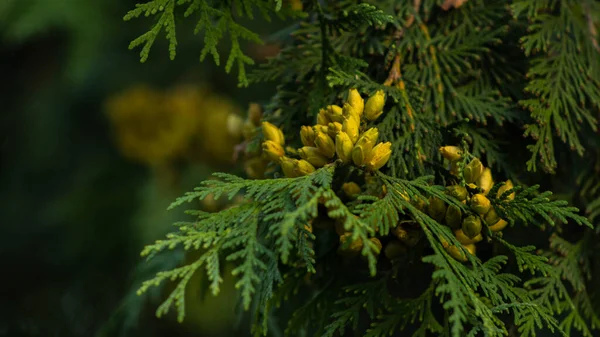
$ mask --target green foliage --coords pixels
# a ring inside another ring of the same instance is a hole
[[[586,225],[593,229],[592,224],[584,217],[577,214],[579,210],[575,207],[569,207],[567,201],[563,200],[549,200],[553,192],[547,191],[537,195],[538,184],[525,189],[519,187],[508,190],[503,193],[496,198],[490,199],[500,216],[512,220],[510,221],[520,220],[526,224],[534,224],[542,227],[546,224],[555,225],[555,218],[566,224],[570,218],[579,225]],[[489,192],[493,196],[503,184],[498,184]],[[508,196],[515,191],[520,191],[514,199],[509,201]]]
[[[228,1],[184,0],[152,0],[145,3],[139,4],[125,15],[124,20],[129,20],[143,16],[157,15],[158,19],[149,31],[141,35],[129,44],[130,49],[143,45],[140,55],[141,62],[145,62],[148,58],[150,50],[159,34],[164,30],[169,44],[169,55],[172,61],[175,57],[177,44],[176,31],[176,18],[175,11],[178,6],[188,5],[183,15],[186,18],[194,15],[199,18],[193,33],[204,32],[204,45],[200,54],[200,61],[204,60],[208,54],[212,55],[216,65],[220,65],[220,56],[217,47],[225,33],[231,42],[231,47],[225,67],[226,72],[229,73],[235,64],[238,70],[238,81],[241,86],[248,86],[248,81],[246,74],[246,65],[253,65],[254,61],[242,51],[240,41],[244,40],[256,43],[263,43],[258,35],[236,22],[234,15],[253,19],[255,8],[259,11],[263,18],[270,21],[273,12],[282,17],[286,15],[292,15],[292,12],[281,9],[282,1],[262,0],[237,0],[232,4]],[[232,7],[236,8],[235,12]]]
[[[352,1],[312,2],[304,8],[312,14],[274,35],[281,40],[281,52],[251,72],[247,82],[279,81],[278,91],[265,107],[264,118],[283,128],[287,147],[299,146],[299,126],[314,124],[318,110],[346,99],[348,89],[356,88],[364,98],[381,89],[387,97],[383,117],[360,128],[378,127],[380,140],[392,142],[391,160],[380,171],[370,172],[336,161],[300,178],[280,178],[278,169],[264,180],[247,180],[222,173],[176,201],[173,206],[207,198],[243,196],[245,201],[217,213],[192,212],[197,221],[179,225],[180,231],[146,248],[144,254],[152,255],[176,246],[202,251],[201,258],[190,264],[160,274],[143,285],[141,292],[168,279],[179,279],[179,285],[157,312],[161,314],[174,305],[183,318],[182,301],[187,279],[203,266],[211,282],[211,291],[217,294],[222,276],[219,266],[223,258],[236,263],[235,274],[243,308],[252,310],[255,335],[267,335],[271,315],[286,315],[279,305],[291,307],[286,335],[338,336],[353,330],[373,337],[412,332],[416,336],[504,336],[515,331],[522,336],[534,336],[542,331],[568,335],[575,329],[588,336],[599,326],[588,281],[590,245],[551,238],[551,253],[535,248],[545,245],[543,229],[559,232],[575,224],[586,234],[593,225],[565,200],[554,198],[552,192],[540,192],[533,178],[520,176],[526,165],[517,148],[528,149],[514,140],[524,132],[517,128],[533,119],[541,123],[526,125],[525,135],[543,134],[549,136],[529,147],[534,154],[527,166],[533,170],[539,154],[550,169],[555,167],[550,130],[555,129],[579,150],[577,118],[591,122],[597,98],[593,47],[582,11],[584,5],[569,1],[496,1],[471,0],[452,10],[441,9],[439,0],[418,2],[383,0],[360,5]],[[494,187],[486,194],[499,217],[511,224],[504,233],[495,231],[484,222],[477,254],[458,239],[457,232],[430,216],[430,201],[437,200],[460,209],[463,216],[486,217],[471,209],[470,201],[461,202],[446,193],[446,186],[458,184],[480,192],[482,183],[467,186],[463,166],[477,156],[493,171]],[[463,154],[456,173],[450,174],[438,147],[460,143]],[[499,195],[501,173],[519,180],[518,186]],[[392,258],[381,247],[397,241],[408,252]],[[358,197],[344,194],[342,184],[352,181],[362,187]],[[405,227],[418,234],[410,243],[397,233]],[[201,55],[216,52],[216,44],[208,40]],[[588,204],[593,221],[600,209],[593,201]],[[518,112],[518,102],[531,110],[531,116]],[[343,256],[353,246],[358,257]],[[579,49],[583,51],[572,59],[564,56]],[[597,182],[586,184],[588,190],[597,191]],[[557,28],[570,31],[556,38]],[[534,48],[546,52],[532,58]],[[207,15],[223,18],[229,13]]]
[[[600,83],[597,79],[600,72],[600,58],[594,44],[595,36],[591,36],[587,20],[600,15],[600,5],[591,1],[576,2],[572,1],[539,1],[516,1],[512,6],[513,16],[525,15],[533,22],[528,29],[529,33],[520,40],[522,48],[527,56],[538,54],[528,71],[527,76],[530,80],[525,91],[537,97],[521,100],[520,104],[531,112],[531,116],[536,123],[527,125],[526,134],[535,140],[535,144],[528,147],[533,155],[527,164],[529,170],[535,170],[538,161],[548,170],[554,170],[557,165],[554,153],[553,129],[563,143],[568,143],[571,149],[582,155],[584,151],[580,138],[583,123],[587,124],[595,132],[597,121],[589,107],[600,108]],[[564,27],[565,33],[555,31],[557,26]]]

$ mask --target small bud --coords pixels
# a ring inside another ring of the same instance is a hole
[[[262,109],[260,105],[256,103],[251,103],[249,104],[248,113],[248,117],[247,119],[256,126],[260,125],[260,121],[262,118]]]
[[[271,161],[278,162],[285,154],[285,152],[283,148],[280,144],[276,142],[271,140],[267,140],[262,143],[262,147],[263,151]]]
[[[461,209],[458,206],[454,205],[449,205],[446,212],[445,219],[446,225],[453,229],[457,229],[461,227],[462,213]]]
[[[317,124],[320,125],[327,126],[331,121],[328,116],[328,114],[327,110],[323,109],[321,109],[318,114],[317,117]]]
[[[340,236],[340,246],[338,249],[338,253],[343,256],[352,257],[357,256],[363,248],[363,244],[362,239],[359,238],[351,242],[352,233],[347,233]]]
[[[326,125],[316,125],[312,127],[315,134],[315,138],[316,138],[316,134],[320,132],[323,133],[327,134],[328,132],[328,126]]]
[[[244,121],[239,115],[235,114],[229,114],[227,117],[227,122],[226,122],[228,134],[232,137],[235,138],[239,138],[242,136],[243,132],[243,127]]]
[[[263,122],[262,124],[262,128],[265,139],[266,140],[272,141],[279,144],[283,146],[285,143],[284,136],[282,130],[277,127],[274,125],[268,122]]]
[[[301,176],[307,175],[310,174],[315,171],[315,167],[305,160],[299,160],[296,162],[295,169],[296,173],[297,173]]]
[[[453,185],[446,187],[446,193],[451,196],[459,200],[459,201],[463,201],[467,199],[468,195],[468,192],[464,186],[456,185]]]
[[[309,223],[305,224],[304,229],[310,233],[313,233],[313,227],[311,222],[307,222]]]
[[[497,198],[501,198],[499,197],[503,195],[502,194],[513,188],[514,188],[513,184],[511,180],[507,180],[505,184],[499,188],[497,194]],[[514,192],[509,195],[508,196],[508,200],[513,200],[515,196],[515,194]]]
[[[464,245],[464,247],[471,255],[476,256],[476,246],[473,242],[473,244],[470,244]]]
[[[298,177],[298,175],[295,170],[297,160],[295,159],[289,158],[284,156],[281,160],[280,165],[284,174],[287,178],[293,178]]]
[[[360,167],[364,165],[365,163],[365,156],[363,148],[359,146],[354,146],[352,150],[352,159],[355,165],[356,165]]]
[[[484,169],[484,168],[480,160],[476,158],[472,160],[469,164],[465,166],[463,174],[464,174],[465,181],[468,183],[472,183],[476,181],[481,175]]]
[[[361,193],[361,189],[359,185],[354,182],[347,182],[349,183],[345,183],[342,185],[342,189],[346,195],[352,198],[354,198]]]
[[[483,240],[483,236],[480,234],[472,238],[470,238],[464,234],[463,230],[461,229],[455,229],[454,232],[455,236],[460,243],[464,245],[475,243],[479,242]]]
[[[498,222],[491,226],[489,226],[489,229],[493,232],[497,232],[502,230],[507,226],[508,222],[502,219],[501,218]]]
[[[380,143],[375,146],[372,150],[370,154],[370,158],[368,160],[366,164],[369,169],[373,171],[378,170],[386,164],[390,158],[391,154],[391,142],[386,142],[384,143]]]
[[[474,238],[481,233],[482,225],[480,218],[477,216],[471,215],[466,217],[463,221],[462,226],[462,230],[466,236],[470,238]]]
[[[444,221],[447,207],[445,203],[445,202],[438,198],[432,197],[430,198],[429,199],[429,204],[427,208],[427,212],[430,217],[435,220],[439,223],[441,223]]]
[[[490,209],[491,205],[490,201],[487,197],[482,194],[474,194],[470,201],[470,206],[473,211],[481,215],[486,214]]]
[[[459,147],[455,146],[443,146],[445,147],[440,147],[439,150],[443,157],[451,161],[456,161],[462,158],[462,152]]]
[[[328,130],[327,134],[334,140],[337,134],[337,133],[342,132],[342,128],[343,128],[342,124],[341,124],[337,122],[333,122],[328,124]]]
[[[378,128],[371,128],[362,134],[356,143],[353,149],[352,153],[352,157],[355,165],[360,166],[367,164],[367,160],[371,157],[371,152],[377,140],[378,136]]]
[[[386,245],[384,249],[384,254],[388,259],[392,260],[397,258],[403,255],[407,252],[407,247],[397,240],[390,240]]]
[[[346,133],[349,137],[352,142],[352,144],[356,143],[359,137],[359,122],[353,118],[349,117],[344,119],[342,131]]]
[[[348,95],[347,103],[351,106],[352,106],[353,110],[357,113],[359,117],[363,114],[364,108],[364,100],[356,89],[350,89]]]
[[[333,140],[326,133],[318,132],[316,135],[315,142],[316,146],[322,154],[329,158],[332,158],[335,154],[335,144]]]
[[[329,162],[329,159],[324,156],[316,147],[310,147],[306,146],[299,149],[298,152],[301,158],[307,161],[316,167],[321,167],[325,165]]]
[[[450,245],[450,246],[446,248],[446,250],[448,253],[450,255],[455,259],[462,262],[466,262],[468,260],[466,256],[463,251],[459,247],[452,245]]]
[[[336,105],[329,105],[327,108],[328,117],[331,122],[334,122],[343,123],[343,109],[340,107]]]
[[[485,223],[489,226],[493,225],[494,224],[500,220],[500,218],[493,207],[490,207],[489,211],[485,214],[484,219]]]
[[[301,137],[301,140],[304,146],[315,146],[314,139],[315,141],[315,133],[313,128],[309,126],[302,126],[301,129],[300,133]]]
[[[385,104],[385,95],[382,90],[378,90],[373,96],[369,97],[365,105],[364,112],[364,117],[370,121],[374,121],[383,113],[383,109]]]
[[[355,120],[359,125],[360,123],[361,116],[358,112],[354,107],[347,103],[346,102],[343,106],[343,118],[348,119],[346,118],[351,118]]]
[[[336,152],[339,159],[345,163],[349,163],[352,158],[352,154],[353,144],[348,135],[344,132],[341,132],[336,135],[336,143],[335,141],[336,148]]]
[[[487,195],[494,183],[493,182],[491,171],[489,168],[485,168],[481,175],[477,181],[477,185],[482,189],[484,195]]]

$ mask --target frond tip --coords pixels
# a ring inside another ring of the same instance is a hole
[[[200,61],[204,60],[208,54],[212,55],[216,65],[220,65],[220,55],[216,47],[226,34],[231,42],[231,47],[225,68],[228,74],[236,64],[238,71],[238,82],[241,87],[249,84],[246,74],[245,66],[254,64],[253,60],[241,50],[241,41],[247,41],[260,44],[262,41],[257,34],[249,30],[235,21],[231,8],[221,1],[197,0],[152,0],[142,4],[137,4],[135,9],[129,11],[124,17],[126,21],[143,16],[156,16],[157,20],[148,32],[141,35],[130,43],[129,50],[143,45],[139,58],[143,63],[148,59],[150,51],[157,37],[164,29],[169,45],[169,55],[171,60],[175,59],[177,46],[176,31],[176,17],[174,13],[177,6],[188,5],[183,16],[188,17],[196,15],[198,19],[194,32],[195,34],[204,33],[204,45],[200,53]],[[254,0],[244,0],[238,7],[242,8],[236,14],[252,19],[254,7],[260,11],[265,19],[269,20],[271,11],[280,16],[291,15],[298,15],[298,13],[280,10],[281,2],[277,1]]]

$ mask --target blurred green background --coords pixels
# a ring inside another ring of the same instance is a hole
[[[168,288],[140,297],[134,293],[140,283],[159,270],[172,267],[186,258],[181,251],[173,251],[147,263],[138,255],[144,245],[162,237],[175,221],[185,218],[182,209],[167,212],[166,208],[175,197],[192,188],[212,171],[242,172],[240,166],[231,162],[231,153],[208,153],[204,144],[226,138],[211,129],[224,134],[223,118],[208,117],[236,114],[244,118],[249,102],[264,102],[274,93],[274,87],[265,86],[237,89],[236,74],[227,74],[210,60],[201,64],[198,60],[203,36],[193,36],[193,20],[183,20],[178,27],[178,53],[175,61],[169,61],[167,47],[162,35],[157,41],[147,62],[140,64],[138,53],[127,48],[130,41],[149,29],[153,19],[145,18],[123,23],[122,16],[136,4],[135,0],[106,1],[56,0],[0,0],[0,218],[2,229],[0,240],[0,260],[2,264],[0,319],[0,336],[228,336],[249,330],[247,323],[234,321],[236,295],[228,279],[219,298],[204,298],[203,281],[199,276],[188,292],[188,316],[183,324],[176,323],[173,317],[155,318],[154,312]],[[255,21],[246,24],[263,36],[280,28],[284,23]],[[258,60],[276,51],[276,46],[244,46]],[[151,135],[132,145],[126,138],[137,133]],[[164,122],[171,126],[162,137],[151,137]],[[183,118],[193,120],[197,129],[176,129],[187,124]],[[203,128],[208,122],[213,128]]]

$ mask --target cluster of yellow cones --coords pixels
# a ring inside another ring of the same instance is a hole
[[[338,160],[345,164],[353,164],[366,170],[373,171],[380,169],[390,160],[391,152],[391,142],[377,142],[379,135],[378,129],[374,127],[364,130],[367,122],[376,120],[383,112],[385,101],[385,95],[382,91],[378,91],[365,102],[356,89],[350,89],[344,106],[330,105],[320,111],[317,117],[317,124],[312,126],[302,126],[300,133],[303,147],[286,152],[285,143],[285,138],[281,129],[268,122],[262,122],[262,129],[265,140],[262,144],[263,153],[272,161],[279,164],[285,176],[291,178],[309,174],[319,168]],[[293,159],[294,153],[298,157]]]
[[[452,229],[457,239],[469,253],[475,255],[476,249],[475,244],[483,240],[482,231],[484,224],[493,232],[499,232],[507,226],[507,221],[499,217],[487,196],[494,185],[491,169],[484,167],[479,159],[475,158],[463,167],[462,171],[466,186],[458,185],[452,185],[445,188],[448,195],[469,206],[472,212],[465,214],[456,205],[447,205],[441,200],[429,200],[428,211],[429,216],[439,222],[447,225]],[[450,172],[458,177],[460,168],[459,162],[463,161],[463,154],[457,146],[445,146],[440,148],[441,155],[450,162]],[[461,249],[444,241],[441,242],[444,247],[451,256],[460,261],[467,261],[466,257]],[[496,197],[500,197],[507,191],[513,188],[513,183],[509,180],[498,189]],[[514,192],[507,197],[514,200]]]

